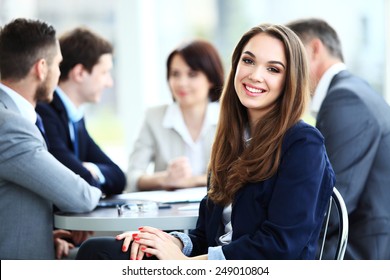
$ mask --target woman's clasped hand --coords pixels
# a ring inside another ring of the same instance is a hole
[[[182,252],[183,244],[179,239],[159,229],[153,227],[145,226],[144,227],[140,227],[138,232],[126,232],[116,236],[116,240],[123,240],[122,251],[126,252],[130,249],[130,260],[142,260],[145,256],[150,257],[154,256],[162,260],[184,260],[189,259]]]

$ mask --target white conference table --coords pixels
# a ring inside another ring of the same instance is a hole
[[[135,213],[129,212],[124,212],[123,215],[118,215],[118,210],[114,207],[98,207],[91,212],[78,214],[57,212],[54,215],[54,227],[69,230],[106,231],[128,231],[137,230],[142,226],[152,226],[164,230],[186,230],[195,228],[196,223],[198,216],[199,202],[204,196],[206,192],[206,187],[200,187],[186,190],[182,190],[170,192],[166,191],[156,191],[129,193],[114,196],[104,202],[119,201],[130,201],[147,199],[164,203],[170,207],[151,212],[139,212]]]

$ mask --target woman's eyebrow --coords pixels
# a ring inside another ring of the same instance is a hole
[[[255,56],[252,52],[248,51],[244,51],[243,54],[246,54],[254,58],[255,58]]]
[[[272,60],[270,61],[268,61],[268,63],[273,64],[277,64],[281,65],[284,69],[286,69],[285,65],[280,61]],[[243,54],[246,54],[252,57],[252,58],[256,58],[256,57],[252,52],[248,51],[244,51]]]
[[[270,61],[267,63],[273,64],[277,64],[281,65],[285,70],[286,68],[285,66],[282,62],[278,61]]]

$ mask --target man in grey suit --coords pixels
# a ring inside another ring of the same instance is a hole
[[[38,101],[50,101],[60,73],[59,67],[62,57],[55,30],[52,26],[36,20],[17,19],[0,28],[0,174],[0,259],[54,259],[55,251],[53,232],[53,205],[57,206],[60,210],[70,212],[87,212],[95,208],[101,196],[101,191],[89,185],[82,179],[56,160],[48,151],[43,137],[39,129],[35,125],[37,117],[34,109]]]
[[[336,173],[336,186],[345,200],[349,217],[349,236],[345,259],[390,259],[390,108],[382,96],[374,91],[366,82],[347,71],[343,59],[340,41],[336,32],[328,23],[319,19],[305,19],[292,22],[287,25],[295,31],[302,40],[306,48],[310,66],[313,95],[311,110],[317,118],[317,127],[325,137],[325,143],[330,160]],[[337,233],[336,221],[332,218],[325,250],[325,258],[329,258],[334,253]]]

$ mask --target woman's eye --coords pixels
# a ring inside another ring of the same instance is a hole
[[[247,64],[252,64],[253,66],[254,62],[252,59],[247,58],[243,58],[242,61]]]
[[[198,71],[190,71],[188,75],[190,76],[188,77],[196,77],[198,75]]]
[[[268,70],[275,73],[279,73],[280,72],[278,68],[274,67],[268,67]]]
[[[180,76],[179,72],[175,71],[174,71],[170,73],[170,77],[179,77]]]

